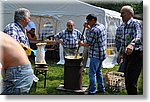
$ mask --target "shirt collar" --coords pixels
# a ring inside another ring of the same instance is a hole
[[[132,18],[129,20],[128,20],[127,24],[128,24],[134,19]]]
[[[129,23],[133,20],[133,16],[132,18],[128,20],[127,24],[131,24]],[[126,25],[124,22],[123,25]]]
[[[20,23],[15,21],[15,22],[21,29],[24,33],[26,33],[26,29],[24,28],[23,27]]]
[[[97,25],[98,25],[97,21],[95,24],[93,24],[91,28],[96,26]]]

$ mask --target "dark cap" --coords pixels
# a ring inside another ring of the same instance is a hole
[[[90,20],[95,19],[93,20],[97,21],[97,17],[93,14],[89,14],[86,18],[86,20]]]

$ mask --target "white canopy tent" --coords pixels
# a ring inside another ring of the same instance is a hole
[[[18,8],[23,7],[29,9],[31,12],[31,20],[35,23],[36,27],[37,36],[42,35],[43,32],[49,35],[47,36],[55,34],[62,30],[66,28],[66,22],[70,19],[74,21],[75,23],[75,28],[81,31],[82,33],[83,28],[83,24],[85,21],[86,16],[91,13],[97,15],[98,19],[99,22],[105,25],[108,30],[108,33],[110,41],[108,42],[109,52],[114,50],[114,40],[115,30],[118,25],[120,25],[121,22],[120,13],[119,13],[115,11],[109,10],[102,8],[90,5],[90,4],[85,3],[78,0],[51,0],[47,1],[29,0],[18,1],[12,0],[8,0],[10,1],[3,1],[2,4],[2,9],[0,12],[0,13],[2,16],[2,25],[0,25],[1,30],[3,30],[5,26],[9,23],[13,21],[14,13],[14,11]],[[60,45],[60,61],[64,63],[63,55],[63,49]],[[103,65],[105,66],[103,67],[107,67],[108,63],[107,63]],[[114,53],[109,53],[112,54],[114,58]]]

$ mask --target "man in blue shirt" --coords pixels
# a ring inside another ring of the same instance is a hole
[[[96,92],[96,80],[98,84],[98,92],[104,93],[105,91],[104,82],[102,72],[102,62],[106,57],[106,48],[107,44],[106,39],[107,39],[106,30],[104,25],[97,22],[97,18],[94,14],[90,14],[86,17],[87,23],[87,24],[85,23],[84,25],[85,27],[88,23],[89,28],[88,26],[88,34],[86,36],[86,40],[83,44],[83,42],[80,43],[81,46],[89,46],[89,56],[90,60],[89,71],[88,75],[89,75],[90,84],[88,89],[88,93],[89,95],[97,93]]]
[[[16,10],[15,13],[14,18],[14,22],[13,22],[9,24],[5,27],[4,32],[6,33],[15,39],[20,43],[23,43],[25,46],[30,47],[29,42],[29,40],[26,34],[26,29],[25,29],[28,24],[30,20],[30,11],[28,9],[22,8],[20,8]]]
[[[84,37],[81,36],[81,32],[79,30],[75,29],[74,30],[74,26],[75,26],[73,21],[72,20],[68,20],[66,25],[67,27],[68,28],[64,30],[55,35],[54,37],[56,41],[62,44],[65,52],[65,56],[66,54],[70,54],[75,55],[75,51],[77,50],[78,44],[79,41],[84,40]]]
[[[120,62],[119,58],[121,58],[123,57],[125,79],[126,89],[128,94],[131,95],[137,95],[137,84],[138,78],[141,72],[143,65],[143,48],[142,35],[142,31],[140,22],[134,19],[133,18],[134,12],[132,7],[127,5],[128,6],[123,6],[120,11],[121,12],[121,16],[123,21],[123,23],[120,27],[119,33],[123,34],[122,35],[121,40],[121,49],[120,47],[118,62]]]

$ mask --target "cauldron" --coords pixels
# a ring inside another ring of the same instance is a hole
[[[82,57],[78,57],[76,58],[73,56],[69,57],[71,56],[67,56],[68,57],[65,57],[64,72],[64,88],[66,89],[77,90],[81,90],[82,88],[82,65],[81,60],[82,62]]]

